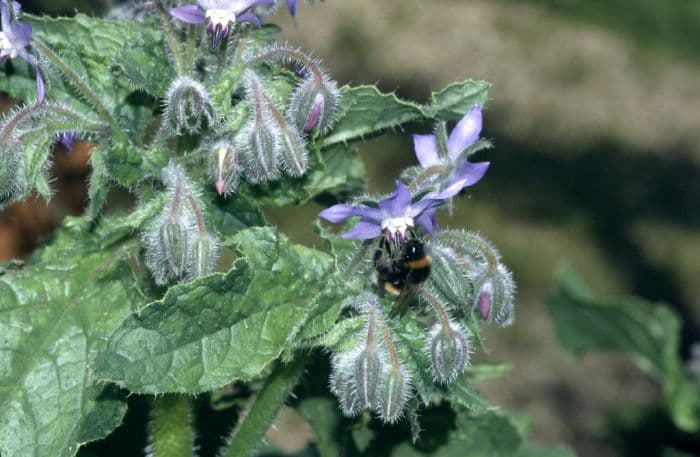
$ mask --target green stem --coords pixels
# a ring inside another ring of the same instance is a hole
[[[166,9],[161,0],[154,0],[154,3],[159,13],[164,36],[173,57],[173,61],[177,75],[181,75],[185,73],[184,66],[185,56],[172,27],[167,9]]]
[[[248,407],[232,435],[232,439],[228,448],[219,455],[226,457],[248,457],[259,447],[265,433],[288,397],[292,390],[297,384],[304,370],[306,359],[300,358],[287,365],[279,363],[274,370],[257,396]]]
[[[52,63],[73,85],[95,109],[100,118],[107,122],[112,129],[113,134],[123,140],[126,140],[126,136],[109,111],[98,96],[88,84],[46,44],[41,40],[34,38],[31,44]]]
[[[187,30],[187,72],[194,72],[194,66],[196,50],[196,32],[195,25],[189,24]]]
[[[149,424],[149,430],[151,451],[150,455],[154,457],[192,457],[194,447],[194,433],[191,421],[192,417],[190,400],[185,397],[178,395],[166,395],[155,398],[152,403],[151,414],[151,420]]]

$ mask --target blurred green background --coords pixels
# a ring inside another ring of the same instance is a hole
[[[485,115],[485,136],[494,140],[495,149],[480,153],[479,158],[493,163],[485,179],[457,204],[454,217],[442,219],[443,226],[465,226],[483,233],[501,249],[506,264],[511,267],[519,286],[516,324],[509,329],[486,332],[487,354],[478,354],[479,359],[508,361],[514,366],[507,376],[480,386],[494,404],[530,414],[535,440],[543,444],[568,443],[582,456],[659,456],[666,445],[690,449],[694,439],[675,430],[658,407],[660,386],[621,355],[588,355],[576,360],[559,348],[543,303],[558,265],[569,263],[602,295],[629,294],[667,303],[679,312],[684,321],[682,349],[686,357],[693,342],[700,340],[700,210],[700,3],[696,0],[351,0],[328,0],[312,8],[302,3],[295,26],[284,10],[273,19],[283,27],[283,39],[315,53],[340,83],[375,83],[404,97],[425,100],[431,90],[465,78],[484,79],[494,83]],[[369,191],[389,191],[400,169],[415,162],[409,132],[395,132],[360,146],[369,174]],[[270,219],[298,241],[315,244],[311,223],[320,207],[312,206],[299,210],[270,213]],[[25,8],[54,12],[103,10],[106,1],[23,1]]]

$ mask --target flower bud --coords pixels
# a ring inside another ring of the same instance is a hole
[[[410,379],[404,369],[400,366],[392,366],[385,373],[378,390],[377,397],[378,404],[377,411],[381,419],[386,423],[395,423],[402,417],[407,401],[410,388]]]
[[[177,278],[181,278],[188,266],[188,256],[190,248],[189,241],[189,236],[190,228],[183,218],[176,215],[168,218],[160,227],[158,240],[163,254],[173,275]]]
[[[213,272],[218,258],[220,244],[218,238],[209,231],[198,232],[196,239],[192,244],[192,261],[191,270],[188,279],[190,280],[207,275]]]
[[[246,98],[251,107],[252,115],[249,122],[238,139],[238,145],[243,155],[246,177],[251,183],[256,183],[279,180],[280,174],[278,161],[279,151],[279,144],[278,139],[280,134],[278,126],[274,122],[272,115],[265,105],[268,98],[256,74],[251,70],[246,70],[243,76]]]
[[[227,196],[234,193],[240,181],[241,167],[240,160],[236,149],[232,143],[226,140],[220,140],[213,144],[211,148],[212,152],[209,156],[209,175],[215,182],[215,186],[218,194]]]
[[[302,82],[292,95],[289,111],[289,116],[302,131],[309,132],[316,129],[321,133],[325,133],[331,129],[336,120],[338,106],[340,99],[340,93],[335,82],[323,74],[320,79],[311,77]]]
[[[12,151],[5,147],[0,147],[0,210],[10,205],[22,192],[26,185],[23,171],[24,165],[24,158],[20,152]]]
[[[361,411],[360,400],[352,384],[351,379],[352,363],[348,359],[349,353],[335,354],[332,361],[332,370],[330,378],[330,391],[335,394],[338,399],[341,410],[346,417],[353,417]]]
[[[444,384],[450,384],[461,373],[467,364],[469,359],[469,342],[466,332],[456,323],[450,321],[447,327],[442,324],[436,324],[431,331],[429,339],[431,367],[437,382]]]
[[[208,92],[201,83],[187,76],[179,76],[171,85],[166,96],[164,116],[164,121],[168,127],[173,129],[176,135],[180,135],[184,133],[193,134],[199,133],[208,126],[213,125],[215,118],[215,112],[211,98]]]
[[[512,278],[512,275],[503,264],[499,263],[494,272],[486,271],[483,278],[480,281],[479,292],[473,306],[475,311],[483,320],[501,327],[511,325],[514,319],[514,306],[515,284]]]
[[[383,365],[381,359],[374,346],[369,346],[360,352],[355,362],[355,367],[354,378],[358,395],[364,407],[369,408],[376,406],[376,399],[378,387],[382,377]]]
[[[305,174],[308,166],[308,153],[303,139],[295,127],[285,123],[281,130],[281,134],[278,140],[281,162],[284,169],[287,174],[294,177],[300,177]]]

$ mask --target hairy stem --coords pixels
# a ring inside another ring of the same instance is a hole
[[[187,27],[187,51],[186,66],[188,72],[193,72],[194,68],[195,57],[196,51],[196,32],[195,25],[189,24]]]
[[[183,75],[185,72],[184,66],[185,58],[183,51],[173,29],[168,12],[161,0],[154,0],[154,4],[159,13],[164,36],[173,57],[173,62],[177,75]]]
[[[443,173],[447,168],[443,165],[434,165],[429,167],[424,170],[417,176],[413,180],[409,185],[409,189],[411,192],[415,192],[421,184],[430,178],[436,175]]]
[[[423,288],[419,288],[419,293],[422,298],[431,304],[431,305],[435,310],[441,322],[443,329],[450,329],[449,317],[445,309],[439,301],[429,292]]]
[[[498,257],[492,246],[485,242],[479,237],[467,232],[462,232],[458,235],[448,232],[439,233],[440,239],[457,251],[463,251],[463,238],[466,237],[470,238],[470,242],[484,255],[490,270],[495,270],[498,266]]]
[[[386,346],[390,359],[393,368],[399,370],[400,368],[400,363],[398,355],[391,331],[381,313],[376,309],[377,323],[379,328],[382,334],[382,337]]]
[[[323,76],[323,71],[316,61],[308,56],[304,53],[296,49],[286,46],[282,47],[273,47],[264,50],[252,59],[252,61],[274,59],[279,60],[283,62],[287,62],[291,61],[300,65],[309,70],[314,80],[315,87],[322,87],[324,79]]]
[[[191,421],[192,417],[190,401],[186,397],[178,395],[166,395],[155,398],[152,402],[151,411],[151,420],[149,424],[150,452],[150,457],[191,457],[194,446],[194,433]]]
[[[249,457],[260,445],[262,438],[292,390],[297,384],[304,370],[305,359],[300,358],[287,365],[279,363],[265,383],[262,389],[249,407],[233,432],[231,442],[227,449],[219,455],[227,457]]]
[[[113,134],[123,140],[126,139],[125,135],[110,112],[92,88],[67,64],[47,45],[41,40],[34,38],[32,42],[33,46],[51,62],[87,100],[97,112],[100,117],[111,126]]]

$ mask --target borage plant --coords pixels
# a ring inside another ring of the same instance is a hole
[[[80,449],[83,444],[106,437],[121,424],[129,407],[147,398],[150,410],[148,454],[158,456],[208,455],[220,446],[220,455],[243,456],[275,449],[262,438],[283,405],[297,411],[314,429],[314,448],[323,455],[525,455],[532,452],[510,416],[492,407],[472,388],[472,382],[505,371],[500,364],[470,365],[470,353],[484,349],[479,334],[483,322],[503,326],[512,322],[514,283],[493,245],[472,231],[438,228],[437,213],[460,203],[460,193],[483,178],[489,163],[471,163],[469,156],[490,144],[479,138],[488,83],[473,81],[450,84],[421,106],[368,86],[339,88],[318,60],[302,50],[274,42],[278,29],[265,19],[279,5],[271,0],[151,1],[113,12],[110,20],[83,16],[53,19],[22,14],[19,3],[2,0],[0,50],[4,63],[0,89],[25,102],[6,114],[0,126],[0,202],[3,208],[32,194],[52,197],[48,167],[55,142],[70,146],[75,139],[92,141],[89,201],[82,217],[71,217],[24,263],[5,264],[0,279],[0,453],[4,456],[66,456],[109,449],[114,440]],[[362,196],[365,172],[352,143],[400,127],[423,128],[433,124],[435,134],[413,136],[419,165],[403,172],[390,196]],[[264,219],[261,208],[344,200],[320,213],[329,222],[351,221],[342,237],[315,226],[328,245],[324,251],[294,244]],[[230,411],[230,438],[211,437],[202,430],[214,408]],[[134,207],[126,212],[109,202],[112,189],[129,192]],[[287,1],[290,12],[296,13],[296,1]],[[448,122],[458,121],[448,136]]]

